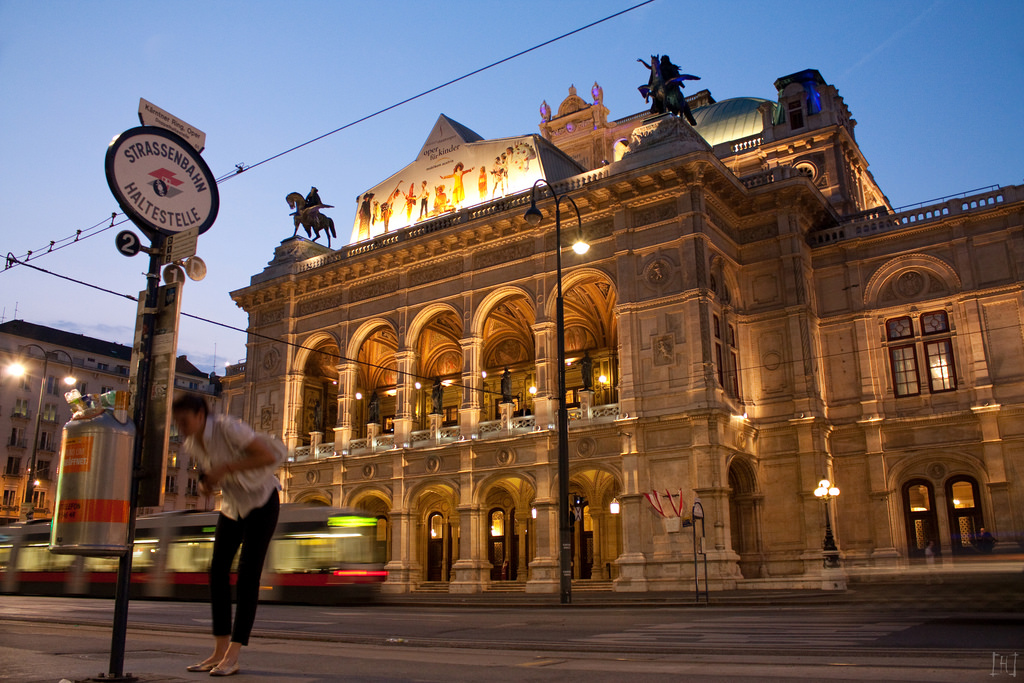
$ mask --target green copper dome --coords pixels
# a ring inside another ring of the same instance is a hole
[[[712,146],[722,143],[741,139],[761,133],[763,129],[763,119],[757,108],[765,102],[777,107],[776,102],[754,97],[736,97],[695,109],[693,115],[696,122],[695,130]]]

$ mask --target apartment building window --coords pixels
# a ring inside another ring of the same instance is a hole
[[[50,422],[57,422],[57,408],[56,404],[46,403],[43,407],[41,418],[42,420]]]
[[[39,437],[38,449],[44,451],[55,451],[55,439],[53,433],[45,431],[41,431]]]
[[[50,460],[37,460],[37,466],[35,475],[37,479],[46,480],[50,480]]]
[[[18,507],[17,493],[16,489],[8,489],[3,490],[3,500],[2,504],[4,508]]]
[[[921,391],[921,376],[919,370],[919,357],[924,360],[926,375],[925,381],[930,392],[934,393],[956,390],[954,355],[948,316],[944,310],[923,313],[916,320],[910,316],[903,316],[886,321],[886,335],[895,396],[902,397],[918,395]]]
[[[53,376],[47,376],[46,383],[46,394],[56,396],[58,396],[60,391],[60,382],[57,377]]]
[[[18,427],[12,427],[11,434],[8,444],[10,446],[24,448],[27,446],[25,432],[24,428]]]
[[[199,496],[198,484],[198,480],[196,478],[188,477],[186,484],[186,495],[193,496]]]
[[[165,478],[165,493],[172,494],[177,493],[177,480],[175,476],[171,475],[167,475]]]
[[[20,475],[21,471],[21,458],[18,456],[8,456],[5,470],[5,474],[15,476]]]
[[[34,489],[32,497],[33,507],[38,509],[46,507],[45,500],[46,502],[46,493],[44,490]]]

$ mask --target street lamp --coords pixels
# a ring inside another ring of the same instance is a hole
[[[582,221],[578,207],[571,197],[558,193],[546,179],[537,179],[531,189],[531,205],[524,215],[524,219],[532,225],[538,226],[543,217],[536,204],[536,189],[542,182],[555,200],[556,267],[557,283],[556,312],[558,395],[558,488],[560,596],[561,605],[571,603],[572,566],[571,561],[571,533],[568,503],[569,490],[568,413],[566,402],[565,371],[566,367],[563,292],[562,286],[561,245],[561,224],[560,207],[563,198],[571,204],[576,214],[579,233],[573,247],[574,252],[583,255],[590,247],[582,238]]]
[[[39,345],[31,343],[21,346],[28,358],[27,348],[34,347],[43,353],[43,364],[40,381],[39,397],[34,422],[34,434],[28,467],[26,471],[27,477],[26,487],[20,517],[21,521],[31,521],[34,517],[34,495],[38,445],[41,413],[43,406],[43,400],[46,389],[48,362],[52,355],[56,360],[60,354],[64,354],[67,358],[69,373],[63,380],[65,384],[69,386],[74,385],[76,380],[73,376],[73,362],[71,357],[66,351],[60,350],[48,351]],[[22,362],[15,362],[7,368],[7,373],[18,378],[26,375],[28,371],[26,365]]]
[[[823,566],[826,568],[835,568],[839,567],[838,549],[835,543],[830,522],[829,511],[829,500],[839,495],[840,491],[827,479],[822,479],[814,493],[817,498],[823,501],[825,509],[825,534],[823,544],[824,557]]]

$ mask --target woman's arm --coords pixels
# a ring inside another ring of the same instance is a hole
[[[215,466],[208,471],[204,473],[205,477],[203,482],[207,487],[214,488],[229,474],[252,469],[258,469],[276,464],[277,458],[264,439],[257,436],[244,449],[244,457],[240,459],[231,461]]]

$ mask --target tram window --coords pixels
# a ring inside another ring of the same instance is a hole
[[[118,572],[119,561],[119,557],[85,557],[84,568],[85,572],[108,573]],[[133,571],[136,569],[133,565]]]
[[[2,545],[0,548],[0,572],[7,570],[10,560],[12,545]]]
[[[133,552],[132,571],[145,571],[151,569],[155,563],[158,550],[157,541],[153,539],[136,540]]]
[[[951,488],[953,496],[953,502],[954,508],[974,508],[975,504],[974,500],[973,487],[971,483],[966,481],[960,481],[952,484]]]
[[[169,544],[167,559],[167,571],[174,572],[204,572],[208,570],[213,550],[213,543],[212,539],[206,540],[175,541]]]
[[[40,544],[38,545],[27,545],[22,547],[18,555],[18,570],[23,571],[31,571],[47,572],[68,570],[74,561],[74,556],[53,554],[49,552],[48,544]]]
[[[272,552],[273,564],[278,571],[285,573],[316,572],[325,571],[347,564],[359,564],[380,561],[376,554],[375,527],[364,527],[357,530],[349,530],[339,533],[328,533],[315,537],[299,537],[291,536],[275,541]]]

